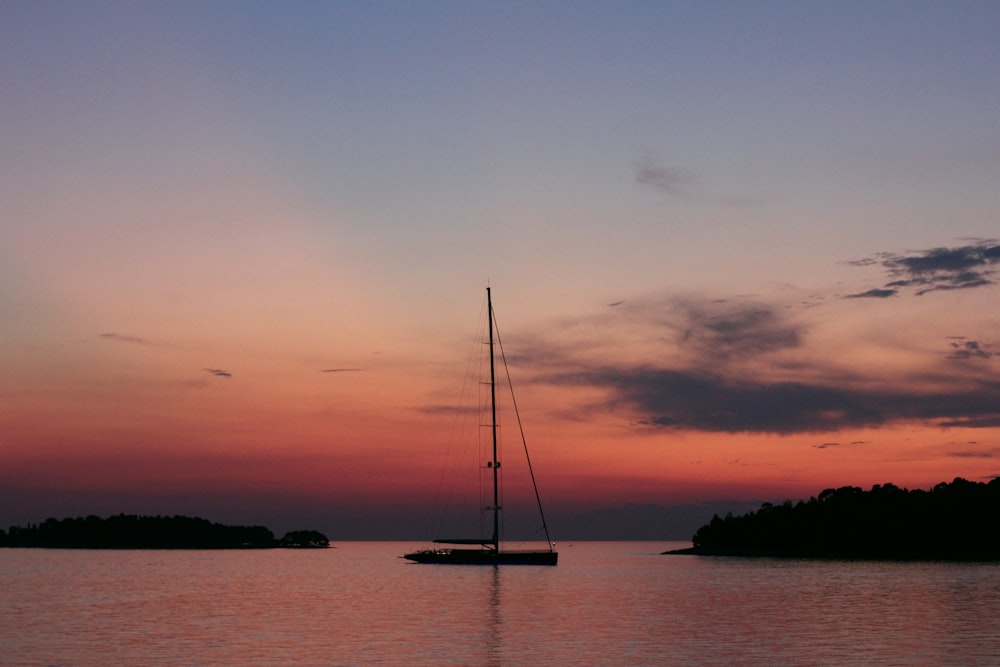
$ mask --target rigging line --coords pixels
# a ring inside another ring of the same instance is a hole
[[[485,416],[489,400],[484,388],[488,385],[481,380],[484,376],[484,365],[489,363],[484,340],[488,334],[489,328],[489,294],[482,299],[479,316],[477,318],[477,364],[476,373],[478,390],[477,394],[476,417],[476,465],[479,470],[477,477],[478,484],[479,518],[479,535],[487,535],[492,528],[488,510],[490,505],[488,486],[488,474],[483,467],[483,460],[488,458],[488,440],[484,438]]]
[[[523,425],[520,418],[519,411],[513,389],[513,385],[508,366],[499,330],[494,319],[493,325],[496,332],[497,342],[511,395],[512,405],[519,429],[528,469],[536,499],[542,523],[542,527],[545,533],[547,543],[552,550],[552,542],[548,530],[530,458],[528,451]]]
[[[469,338],[465,370],[458,400],[454,407],[444,462],[441,469],[434,498],[434,506],[437,510],[437,523],[434,532],[440,533],[455,524],[454,508],[459,505],[459,498],[464,499],[472,492],[470,483],[461,488],[456,483],[446,484],[447,478],[453,474],[452,467],[464,470],[465,461],[457,460],[454,451],[460,448],[460,441],[466,437],[471,429],[471,422],[481,422],[478,406],[474,414],[466,412],[466,407],[472,407],[472,392],[473,364],[477,362],[481,367],[482,361],[481,340],[484,326],[485,297],[480,308],[480,315],[476,319],[476,329],[473,336]],[[482,497],[482,480],[479,479],[479,496]],[[480,457],[479,452],[472,452],[477,461]],[[459,451],[467,452],[467,447]],[[481,372],[477,367],[476,372]]]

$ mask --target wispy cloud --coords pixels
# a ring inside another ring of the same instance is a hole
[[[1000,410],[994,410],[992,414],[987,412],[985,416],[977,417],[969,416],[948,421],[941,421],[938,425],[944,427],[988,428],[995,428],[1000,427]]]
[[[990,358],[994,355],[990,350],[991,345],[982,341],[966,339],[965,337],[952,337],[950,344],[952,351],[947,358],[956,360],[979,359],[985,360]]]
[[[625,348],[624,342],[629,341],[631,349],[644,349],[650,355],[670,355],[676,365],[700,366],[709,364],[718,369],[723,364],[729,365],[797,349],[803,344],[804,326],[789,316],[788,310],[746,297],[710,300],[687,296],[669,296],[658,298],[619,300],[594,316],[560,320],[549,331],[521,332],[511,338],[511,360],[535,369],[571,367],[588,357],[603,358]]]
[[[633,168],[636,183],[652,187],[667,195],[676,195],[683,194],[683,186],[691,179],[683,170],[658,164],[652,156],[643,156],[635,161]]]
[[[849,445],[854,446],[868,444],[866,441],[852,441],[848,443],[843,443],[835,441],[825,442],[813,445],[814,448],[819,449],[825,449],[846,446],[844,445]]]
[[[365,369],[359,368],[331,368],[322,370],[319,372],[326,373],[332,373],[355,372],[360,372]]]
[[[1000,261],[1000,247],[995,240],[983,240],[950,249],[941,247],[901,254],[883,252],[871,257],[849,262],[856,266],[881,265],[890,279],[883,286],[848,295],[847,298],[884,298],[898,294],[905,290],[912,290],[917,295],[938,291],[976,288],[995,284],[995,267]]]
[[[847,295],[846,298],[889,298],[897,295],[899,291],[896,289],[872,288],[863,292]]]
[[[209,373],[218,377],[231,378],[232,374],[225,370],[221,369],[207,368],[202,369]]]
[[[985,459],[1000,458],[1000,449],[996,448],[989,448],[991,449],[979,450],[958,450],[949,452],[947,456],[959,458],[974,458]]]
[[[798,347],[801,343],[802,335],[801,327],[783,318],[775,308],[763,303],[714,301],[710,303],[686,301],[676,303],[674,310],[676,321],[682,332],[681,343],[697,350],[700,356],[718,361],[726,358],[754,356],[779,350]]]
[[[101,333],[99,336],[104,339],[112,342],[129,344],[144,345],[151,345],[150,341],[143,338],[111,332]]]

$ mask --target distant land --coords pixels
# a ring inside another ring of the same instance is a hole
[[[104,549],[258,549],[281,548],[329,548],[329,540],[322,533],[311,530],[290,531],[278,540],[270,530],[262,526],[229,526],[210,522],[206,519],[181,516],[141,516],[120,514],[104,518],[92,515],[85,518],[47,519],[39,524],[23,527],[13,526],[7,531],[0,530],[0,547],[31,548]]]
[[[714,517],[709,524],[702,526],[692,538],[694,547],[664,553],[715,556],[757,556],[860,559],[913,560],[1000,560],[1000,477],[984,484],[957,478],[953,482],[939,484],[929,491],[900,488],[892,484],[875,485],[869,492],[857,487],[828,489],[807,501],[777,505],[764,503],[759,510],[740,516]]]

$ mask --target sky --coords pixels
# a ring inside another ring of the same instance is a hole
[[[422,538],[437,502],[470,348],[489,285],[550,529],[557,538],[685,538],[715,513],[816,495],[825,488],[889,483],[923,489],[959,476],[982,482],[1000,474],[1000,64],[1000,6],[993,2],[368,2],[5,2],[0,11],[0,527],[87,514],[189,514],[223,522],[321,530],[333,539]]]

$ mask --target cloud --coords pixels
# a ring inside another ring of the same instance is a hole
[[[650,186],[665,194],[674,195],[684,194],[680,187],[689,181],[689,177],[682,171],[678,169],[657,164],[651,156],[645,156],[635,161],[633,167],[636,183]]]
[[[109,332],[100,334],[100,337],[106,340],[119,343],[143,345],[148,345],[152,344],[148,340],[138,337]]]
[[[979,458],[983,459],[1000,458],[1000,449],[996,448],[994,448],[987,450],[961,450],[949,452],[947,456],[961,458]]]
[[[721,301],[708,304],[703,303],[681,302],[674,308],[682,333],[681,342],[694,348],[703,356],[717,361],[721,358],[756,356],[766,353],[801,346],[802,332],[799,326],[784,319],[775,308],[765,304],[755,303],[743,303],[733,304]]]
[[[820,449],[824,449],[836,447],[840,447],[846,445],[844,443],[833,441],[831,442],[824,442],[819,444],[811,445],[815,448]],[[854,446],[868,444],[866,441],[860,441],[857,440],[846,443],[846,444]]]
[[[993,428],[1000,427],[1000,414],[976,418],[970,417],[966,417],[949,421],[942,421],[938,426],[947,427],[984,428]]]
[[[576,384],[610,390],[617,405],[623,404],[638,412],[650,415],[638,423],[649,426],[715,432],[761,432],[784,433],[834,431],[852,425],[871,425],[885,422],[886,416],[860,397],[846,390],[794,382],[773,383],[731,380],[700,371],[647,368],[603,368],[551,380],[556,383]]]
[[[512,337],[508,358],[529,382],[586,391],[587,401],[560,411],[566,419],[592,419],[599,414],[616,415],[644,430],[684,430],[719,433],[826,434],[909,423],[944,428],[1000,428],[1000,382],[991,380],[982,366],[995,354],[987,341],[958,336],[947,339],[947,366],[940,355],[925,354],[927,345],[900,346],[895,338],[888,342],[864,329],[864,320],[856,320],[846,301],[830,302],[828,311],[805,307],[795,294],[785,290],[779,303],[755,295],[718,299],[671,295],[621,298],[585,317],[558,320],[546,328]],[[959,284],[972,265],[985,276],[1000,259],[1000,247],[979,241],[952,252],[928,251],[902,257],[860,260],[859,265],[891,267],[896,279],[922,277],[924,290],[940,284]],[[827,436],[813,445],[820,449],[860,444]],[[877,365],[879,345],[891,344],[892,365]],[[884,297],[918,288],[898,286],[871,291]],[[837,336],[824,335],[823,324],[835,323]]]
[[[1000,246],[993,240],[981,240],[967,245],[951,248],[936,248],[904,254],[880,253],[872,257],[850,262],[853,266],[864,266],[881,265],[890,279],[881,287],[849,295],[848,298],[883,298],[897,294],[902,290],[911,289],[918,295],[939,291],[976,288],[995,284],[995,267],[1000,261]]]
[[[473,415],[477,415],[481,413],[481,409],[479,405],[473,406],[441,405],[428,405],[415,408],[423,414],[435,416],[440,415],[454,416],[460,414]]]
[[[532,382],[596,391],[599,398],[579,407],[580,413],[590,416],[600,411],[622,414],[634,425],[654,429],[734,433],[826,433],[906,422],[974,428],[1000,426],[1000,383],[977,380],[970,376],[915,371],[895,384],[865,370],[846,370],[830,352],[808,345],[806,325],[798,320],[799,312],[744,297],[732,300],[667,297],[630,300],[590,318],[559,322],[552,330],[516,338],[512,347],[520,351],[509,359],[532,374]],[[982,359],[990,353],[986,343],[958,337],[949,340],[954,358]],[[850,352],[850,341],[843,341],[842,350]]]
[[[935,423],[939,426],[990,427],[1000,426],[1000,387],[984,383],[970,389],[932,392],[842,387],[806,382],[771,382],[764,379],[735,380],[704,371],[641,367],[605,367],[546,377],[551,384],[605,389],[611,395],[605,407],[612,409],[623,405],[646,416],[638,424],[658,428],[687,429],[706,432],[787,434],[828,432],[865,427],[879,427],[893,422],[920,421]]]
[[[895,296],[898,294],[898,290],[894,289],[887,289],[873,288],[860,293],[850,294],[845,298],[887,298]]]
[[[222,369],[204,368],[205,371],[215,376],[220,377],[231,378],[232,374],[229,372]]]
[[[331,373],[354,372],[359,372],[364,370],[361,368],[332,368],[319,371],[325,373]]]
[[[971,340],[961,337],[953,337],[950,345],[953,349],[947,358],[956,360],[979,359],[989,359],[994,355],[990,350],[990,345],[981,341]]]
[[[541,330],[520,332],[505,342],[508,361],[537,378],[546,373],[553,377],[567,368],[587,369],[607,365],[609,359],[625,355],[675,367],[712,368],[718,373],[731,372],[754,373],[763,364],[798,352],[804,343],[805,326],[794,318],[794,311],[751,300],[747,297],[715,300],[699,299],[689,296],[667,296],[660,298],[630,299],[612,308],[604,308],[595,315],[572,319],[564,318]]]

